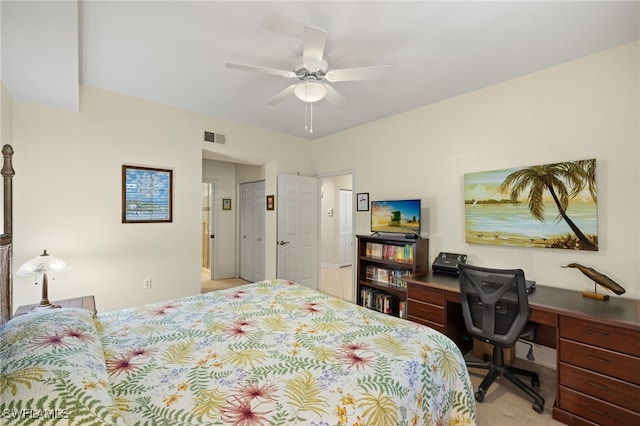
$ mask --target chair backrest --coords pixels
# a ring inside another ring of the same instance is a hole
[[[529,309],[524,272],[520,269],[494,269],[475,266],[467,264],[459,264],[459,275],[463,315],[468,332],[474,337],[495,345],[503,347],[509,347],[513,345],[527,324],[529,316]]]

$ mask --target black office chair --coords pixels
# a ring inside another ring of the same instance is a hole
[[[491,361],[479,362],[467,361],[467,367],[488,369],[489,371],[481,383],[475,395],[477,401],[482,402],[488,389],[498,376],[503,376],[529,395],[534,400],[533,409],[540,414],[544,408],[544,400],[542,396],[524,383],[517,375],[531,377],[531,386],[540,387],[538,373],[506,365],[504,359],[503,348],[512,347],[520,337],[532,337],[535,332],[535,324],[528,321],[529,311],[524,272],[519,269],[510,270],[485,268],[466,264],[458,264],[463,314],[467,330],[473,337],[493,345],[493,352]]]

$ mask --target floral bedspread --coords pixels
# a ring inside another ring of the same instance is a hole
[[[86,325],[52,331],[41,325],[32,329],[31,343],[23,342],[22,357],[15,352],[21,341],[15,330],[1,331],[0,351],[13,356],[0,371],[0,409],[15,410],[18,405],[7,401],[26,400],[20,406],[34,405],[32,394],[43,380],[49,380],[57,392],[76,393],[83,402],[85,423],[104,424],[157,425],[344,425],[472,425],[476,423],[474,399],[469,377],[459,350],[447,337],[427,327],[376,312],[290,282],[269,280],[229,289],[98,315],[95,320],[95,338]],[[83,343],[92,346],[93,338],[101,344],[104,365],[94,365],[96,353],[88,363],[74,362],[75,367],[92,366],[78,375],[68,372],[59,357]],[[15,372],[27,368],[42,368],[58,371],[52,375],[42,371],[39,382]],[[48,352],[44,367],[33,365],[37,360],[23,353],[26,348]],[[54,408],[56,394],[49,392],[40,406]],[[73,419],[75,411],[65,413],[67,419]]]

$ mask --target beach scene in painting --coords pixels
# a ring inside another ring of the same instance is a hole
[[[371,231],[383,233],[402,233],[419,234],[420,230],[420,208],[421,204],[420,200],[396,200],[392,201],[371,201]]]
[[[527,247],[553,248],[598,251],[597,222],[596,159],[578,161],[466,174],[464,178],[466,243],[491,244]]]

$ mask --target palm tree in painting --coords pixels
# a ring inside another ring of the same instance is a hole
[[[508,175],[500,186],[500,191],[504,194],[509,193],[511,202],[515,205],[519,204],[519,198],[528,188],[528,208],[533,217],[540,222],[544,222],[544,195],[547,190],[553,199],[558,209],[558,215],[557,220],[564,220],[576,236],[582,249],[596,251],[597,247],[577,226],[566,213],[570,200],[576,196],[586,187],[590,192],[592,199],[597,203],[595,188],[595,172],[596,164],[594,159],[535,166],[518,170]]]

